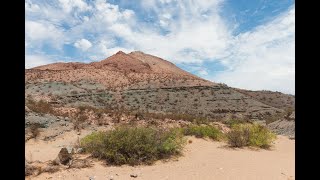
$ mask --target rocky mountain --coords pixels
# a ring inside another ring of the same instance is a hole
[[[115,54],[99,62],[85,63],[54,63],[25,70],[25,87],[26,97],[36,100],[44,100],[56,106],[75,107],[85,105],[102,108],[123,109],[142,112],[172,114],[186,114],[198,117],[206,117],[216,121],[230,116],[241,117],[245,117],[251,119],[263,119],[271,115],[283,113],[283,105],[294,106],[294,97],[271,92],[266,93],[235,89],[222,84],[211,82],[198,77],[183,70],[168,61],[161,58],[137,51],[126,54],[120,51]]]

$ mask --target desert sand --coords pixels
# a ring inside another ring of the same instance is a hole
[[[115,179],[124,180],[130,179],[159,180],[171,179],[186,180],[206,179],[231,180],[235,179],[240,180],[262,180],[280,179],[288,180],[295,179],[295,140],[291,140],[284,136],[279,136],[270,150],[261,150],[245,148],[239,149],[228,148],[225,142],[217,142],[209,140],[199,139],[192,137],[186,137],[193,142],[188,143],[185,148],[182,156],[165,162],[159,161],[150,166],[143,165],[134,167],[125,165],[123,166],[106,166],[105,162],[93,159],[93,166],[89,168],[77,169],[70,169],[59,171],[53,174],[47,173],[43,173],[35,177],[31,177],[31,179],[53,179],[88,180],[90,177],[96,180]],[[88,132],[84,132],[78,136],[72,131],[62,135],[51,142],[47,142],[40,140],[31,140],[26,143],[26,156],[27,160],[38,160],[43,162],[55,159],[62,146],[69,146],[76,142],[78,138],[85,136]],[[131,174],[137,174],[136,178],[130,177]]]

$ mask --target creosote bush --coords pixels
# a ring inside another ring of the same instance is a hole
[[[183,128],[184,135],[193,135],[198,138],[205,138],[207,137],[214,140],[222,140],[223,138],[223,134],[220,130],[215,127],[211,126],[191,125],[190,126]]]
[[[264,126],[257,124],[236,124],[232,126],[231,131],[227,134],[228,142],[232,147],[252,146],[266,149],[270,147],[272,142],[276,139],[276,135],[269,130]]]
[[[121,127],[117,127],[116,129],[104,132],[95,132],[83,138],[80,142],[80,146],[87,152],[91,153],[93,157],[104,159],[110,164],[118,165],[127,164],[133,165],[144,164],[151,164],[155,161],[161,159],[167,158],[171,156],[180,154],[184,144],[185,144],[185,140],[182,133],[180,129],[161,130],[148,127],[147,128],[139,127],[131,127],[123,126]]]

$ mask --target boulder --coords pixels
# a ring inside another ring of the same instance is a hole
[[[72,154],[68,152],[68,149],[66,148],[62,148],[59,153],[58,156],[55,161],[57,162],[55,163],[61,163],[59,164],[67,165],[72,158]]]

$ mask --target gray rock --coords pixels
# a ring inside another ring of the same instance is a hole
[[[66,147],[68,151],[69,154],[73,154],[74,152],[74,148],[72,147]]]
[[[295,120],[295,112],[294,110],[290,116],[289,115],[289,120]]]
[[[57,161],[62,164],[65,165],[67,165],[72,158],[72,157],[71,153],[69,153],[67,148],[62,148],[59,153],[58,156],[55,161]]]
[[[77,153],[83,153],[84,151],[84,149],[82,148],[78,148],[74,151]]]

